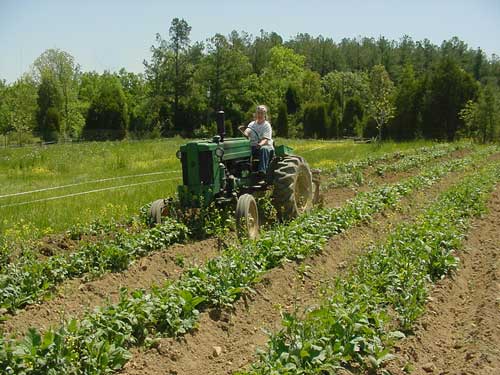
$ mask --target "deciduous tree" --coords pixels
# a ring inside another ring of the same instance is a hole
[[[122,68],[117,74],[123,89],[127,106],[129,118],[129,131],[137,137],[142,137],[151,132],[152,128],[148,114],[147,97],[147,85],[143,75],[129,72]]]
[[[378,134],[378,140],[382,141],[382,128],[394,117],[395,107],[393,103],[394,101],[394,85],[383,65],[375,65],[370,72],[370,99],[368,105],[368,113],[371,118],[373,118],[376,123]]]
[[[364,105],[368,102],[370,91],[368,74],[362,72],[332,72],[324,76],[321,81],[322,85],[322,91],[324,96],[328,102],[337,101],[339,102],[342,117],[348,100],[355,97],[359,99]]]
[[[13,129],[12,124],[11,126],[10,120],[8,102],[8,87],[5,81],[0,79],[0,134],[4,137],[5,145],[7,142],[7,136]]]
[[[98,96],[92,102],[88,111],[86,122],[83,132],[83,137],[88,140],[118,140],[122,139],[126,136],[128,121],[128,113],[126,99],[120,82],[118,78],[106,72],[101,79]]]
[[[73,109],[78,106],[77,102],[78,94],[79,80],[81,72],[80,67],[75,61],[73,56],[67,52],[57,49],[49,49],[44,52],[34,61],[32,72],[34,79],[37,84],[41,84],[44,77],[51,77],[61,94],[62,99],[59,110],[61,114],[62,126],[63,133],[70,132],[74,125],[81,122],[81,118],[78,118],[79,112]]]
[[[32,132],[36,125],[37,99],[37,90],[36,85],[30,76],[24,75],[8,88],[7,98],[8,116],[8,120],[12,129],[17,133],[18,141],[19,144],[23,143],[23,140],[26,135]]]
[[[226,118],[233,123],[238,124],[244,120],[244,100],[242,95],[244,79],[251,73],[252,67],[247,56],[237,48],[233,48],[226,37],[220,34],[217,34],[207,41],[207,56],[200,62],[196,77],[197,81],[204,87],[208,95],[208,104],[210,113],[213,114],[218,110],[223,109],[226,113]],[[213,116],[209,117],[213,120]]]
[[[459,117],[464,121],[466,129],[464,132],[466,136],[474,137],[483,143],[497,139],[500,135],[500,105],[499,101],[500,97],[498,89],[491,83],[480,89],[480,93],[476,102],[469,100],[459,114]]]
[[[260,78],[260,95],[263,99],[262,102],[266,103],[272,110],[276,111],[280,103],[284,100],[287,89],[291,86],[301,87],[305,71],[305,57],[297,54],[291,49],[281,46],[277,46],[271,49],[269,63],[264,69]]]

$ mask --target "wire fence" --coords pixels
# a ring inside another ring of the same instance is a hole
[[[98,183],[116,180],[123,179],[142,177],[156,175],[176,173],[180,173],[180,170],[175,170],[173,171],[153,172],[140,174],[121,176],[106,178],[99,179],[70,184],[56,186],[39,189],[21,192],[0,195],[0,199],[36,193],[67,188],[70,187],[78,186],[87,184]]]
[[[122,185],[103,188],[74,193],[68,194],[52,197],[37,199],[21,202],[12,203],[10,204],[0,205],[0,208],[14,207],[36,203],[50,201],[72,197],[107,191],[115,190],[143,185],[151,184],[181,179],[181,177],[175,177],[169,178],[156,180]]]

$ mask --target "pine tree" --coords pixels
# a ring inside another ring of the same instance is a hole
[[[354,97],[347,100],[342,119],[341,125],[340,136],[353,136],[356,134],[355,129],[357,123],[363,119],[364,113],[362,103],[358,97]]]
[[[281,137],[286,138],[288,137],[288,120],[287,107],[285,103],[283,103],[279,106],[278,111],[278,115],[276,125],[277,131],[277,135]]]
[[[459,117],[459,111],[464,107],[468,100],[475,100],[478,90],[478,84],[471,75],[460,68],[457,63],[450,58],[444,58],[430,76],[427,83],[426,91],[427,93],[424,99],[423,114],[424,114],[423,125],[423,135],[429,139],[443,139],[452,141],[464,125],[463,121]]]
[[[307,138],[315,137],[320,138],[327,138],[329,131],[329,125],[330,125],[327,114],[327,105],[324,103],[308,103],[304,108],[304,118],[303,122],[304,128],[304,136]]]
[[[300,107],[297,88],[294,86],[289,86],[286,91],[285,96],[287,111],[290,114],[295,114],[299,108]]]
[[[37,118],[37,129],[36,129],[44,141],[56,141],[59,137],[59,133],[61,129],[61,119],[62,97],[61,93],[54,79],[49,75],[44,75],[41,79],[41,83],[38,89],[38,97],[37,101],[38,105]]]

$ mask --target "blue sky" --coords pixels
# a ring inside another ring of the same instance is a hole
[[[382,35],[390,39],[398,39],[406,33],[416,40],[427,38],[437,44],[456,35],[473,48],[481,47],[489,56],[494,53],[500,56],[500,0],[452,1],[448,0],[390,1],[364,1],[360,0],[328,1],[310,0],[306,1],[258,0],[244,1],[232,0],[209,1],[193,0],[174,1],[88,0],[0,0],[0,78],[12,82],[29,69],[35,58],[48,48],[60,48],[72,54],[83,70],[114,71],[122,67],[135,72],[143,72],[143,60],[150,57],[150,48],[158,32],[166,37],[171,20],[175,17],[184,18],[192,27],[191,40],[202,41],[216,33],[228,34],[232,30],[243,30],[255,35],[262,29],[277,32],[286,39],[300,32],[306,32],[315,36],[319,34],[339,41],[344,37],[368,36],[375,37]]]

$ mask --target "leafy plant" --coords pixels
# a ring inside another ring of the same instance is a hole
[[[97,243],[88,243],[81,246],[79,250],[68,255],[56,255],[43,262],[35,258],[23,258],[19,263],[7,265],[0,276],[0,306],[11,311],[36,301],[49,292],[59,283],[69,278],[79,277],[86,274],[94,276],[107,272],[117,272],[126,269],[133,260],[186,238],[188,231],[184,225],[169,219],[162,224],[138,233],[131,233],[122,229],[116,233],[114,238]]]
[[[48,332],[60,332],[66,353],[44,351],[40,340],[31,340],[29,357],[22,349],[26,338],[19,340],[3,338],[0,342],[0,366],[12,373],[38,374],[31,364],[40,361],[44,363],[43,373],[59,371],[58,363],[62,361],[68,366],[68,373],[108,373],[120,368],[128,357],[127,349],[135,345],[148,344],[155,336],[164,335],[173,337],[185,334],[196,326],[200,308],[231,306],[244,294],[253,293],[252,286],[260,280],[263,273],[287,260],[299,260],[320,251],[329,238],[389,207],[393,207],[399,199],[415,190],[429,186],[452,170],[458,170],[481,160],[480,155],[469,159],[448,161],[399,183],[379,188],[371,192],[361,193],[341,208],[316,210],[285,225],[280,225],[265,233],[258,240],[245,242],[241,247],[230,247],[219,256],[208,261],[204,266],[190,268],[176,281],[167,283],[148,292],[142,290],[122,291],[119,302],[86,314],[80,322],[72,321],[57,330],[49,329]],[[294,372],[300,367],[308,373],[332,371],[342,363],[353,361],[362,362],[367,355],[374,364],[380,365],[387,356],[386,346],[397,333],[384,331],[389,315],[383,310],[372,310],[374,303],[388,304],[381,299],[389,289],[383,282],[373,282],[373,288],[367,288],[361,283],[348,283],[338,279],[336,287],[345,290],[345,294],[333,294],[320,309],[310,313],[310,322],[291,317],[286,320],[289,328],[274,338],[276,344],[268,363],[279,372]],[[464,192],[462,201],[455,200],[455,211],[460,214],[469,206],[469,213],[480,211],[480,205],[465,204],[485,194],[473,184],[474,189]],[[157,226],[147,238],[142,238],[141,245],[135,254],[140,254],[154,248],[155,239],[149,236],[164,235],[162,226]],[[415,309],[406,302],[398,311],[402,319],[411,319]],[[436,211],[443,210],[444,220],[457,218],[440,206],[436,206]],[[393,280],[393,272],[380,272],[381,280]],[[386,271],[385,256],[373,264]],[[492,181],[488,178],[477,180],[483,182],[485,189]],[[337,334],[344,339],[339,342],[329,340]],[[389,294],[396,302],[398,289]],[[436,245],[443,243],[439,237],[432,237]],[[26,337],[36,337],[37,331],[32,331]],[[442,262],[423,263],[425,267]],[[431,267],[432,272],[438,272],[439,267]],[[333,316],[328,312],[334,308],[336,312]],[[278,352],[280,361],[275,361]],[[367,277],[374,276],[372,271]]]
[[[326,183],[326,187],[359,186],[364,185],[364,173],[368,167],[374,167],[376,175],[382,176],[387,172],[406,171],[417,166],[422,165],[432,160],[443,157],[454,151],[466,148],[471,148],[471,145],[467,143],[459,143],[457,144],[440,144],[433,146],[422,147],[404,152],[399,151],[388,153],[375,157],[369,157],[362,159],[340,164],[334,168],[325,170],[326,175],[329,176]]]
[[[400,225],[386,242],[377,246],[359,258],[356,264],[345,277],[338,277],[319,307],[307,312],[303,319],[295,315],[284,315],[283,328],[271,336],[266,350],[260,353],[259,360],[247,374],[291,373],[316,374],[335,372],[340,368],[355,363],[363,369],[378,369],[391,357],[390,350],[395,341],[405,336],[401,331],[409,331],[416,319],[424,310],[429,282],[437,281],[456,268],[458,261],[453,252],[459,247],[469,218],[484,212],[486,199],[500,177],[500,164],[497,163],[473,174],[443,194],[413,223]],[[399,330],[394,330],[395,320],[399,321]]]

